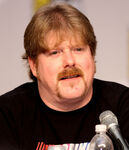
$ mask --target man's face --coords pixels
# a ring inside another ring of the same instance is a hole
[[[67,39],[63,41],[55,47],[56,39],[55,37],[51,35],[52,36],[48,36],[47,43],[50,48],[50,51],[43,53],[39,54],[37,58],[36,65],[33,61],[33,67],[31,67],[33,74],[37,77],[38,81],[38,85],[40,93],[47,90],[47,94],[51,97],[55,97],[59,99],[63,99],[68,100],[84,98],[91,92],[92,92],[92,83],[94,75],[95,69],[94,57],[91,54],[91,53],[90,49],[88,45],[82,44],[82,42],[73,38],[71,39]]]

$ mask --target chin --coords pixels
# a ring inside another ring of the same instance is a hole
[[[73,100],[77,99],[81,99],[84,98],[85,92],[83,91],[84,92],[76,93],[78,92],[74,93],[70,93],[66,92],[67,93],[60,93],[59,91],[58,95],[61,99],[72,100],[73,98]]]
[[[79,83],[74,85],[73,87],[69,84],[66,86],[64,86],[60,84],[60,86],[58,86],[57,91],[59,98],[68,99],[77,99],[84,98],[84,97],[86,93],[87,87],[84,81],[82,79],[80,83],[79,81]]]

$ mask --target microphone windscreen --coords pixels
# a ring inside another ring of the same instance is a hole
[[[107,125],[108,129],[110,125],[113,124],[118,125],[118,121],[116,117],[111,111],[107,110],[107,111],[102,112],[99,117],[99,119],[101,123],[102,124],[103,124]]]

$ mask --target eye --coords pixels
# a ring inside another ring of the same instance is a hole
[[[59,52],[56,50],[52,51],[48,54],[53,55],[55,55]]]
[[[74,48],[74,51],[79,52],[85,51],[84,50],[84,48]]]
[[[52,50],[49,52],[49,56],[55,56],[61,53],[63,51],[61,50]]]
[[[84,49],[82,48],[76,48],[76,51],[82,51]]]

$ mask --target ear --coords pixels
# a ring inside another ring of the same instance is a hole
[[[96,73],[96,61],[94,60],[95,72],[93,73]]]
[[[33,75],[36,77],[37,77],[37,71],[36,66],[37,68],[36,64],[36,61],[30,57],[28,57],[28,62]]]

